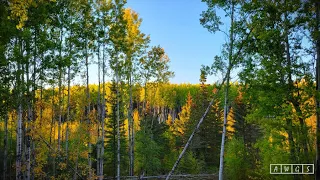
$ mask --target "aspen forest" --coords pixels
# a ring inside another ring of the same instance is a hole
[[[205,7],[203,11],[197,11],[197,26],[214,38],[222,36],[223,41],[214,41],[221,51],[211,50],[209,60],[195,66],[201,56],[194,55],[192,62],[191,69],[198,74],[196,83],[190,82],[186,75],[180,82],[171,80],[179,74],[172,65],[177,61],[162,43],[154,45],[153,34],[143,31],[143,20],[138,11],[129,6],[129,2],[143,2],[140,0],[0,0],[0,179],[5,180],[44,180],[115,179],[167,179],[262,180],[307,180],[320,179],[320,0],[191,0]],[[313,173],[273,174],[272,164],[312,164]],[[180,3],[181,9],[175,9],[177,16],[189,1],[165,0],[167,4]],[[160,37],[173,46],[177,45],[168,37]],[[195,52],[201,54],[201,48]],[[167,29],[173,28],[168,24]],[[196,37],[201,34],[192,34]]]

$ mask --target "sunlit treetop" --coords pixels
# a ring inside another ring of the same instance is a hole
[[[9,3],[9,6],[10,14],[8,18],[13,20],[17,20],[18,22],[18,24],[16,26],[17,29],[22,29],[28,19],[28,9],[31,7],[37,7],[38,4],[43,2],[45,1],[52,2],[56,2],[56,0],[41,0],[37,1],[33,0],[9,0],[8,5]]]

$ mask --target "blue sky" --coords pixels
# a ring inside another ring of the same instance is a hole
[[[226,38],[224,34],[219,32],[215,34],[209,33],[206,29],[202,27],[199,21],[200,15],[208,7],[200,0],[128,0],[127,6],[137,12],[143,20],[140,28],[143,33],[150,35],[151,41],[151,46],[159,45],[164,48],[170,59],[170,69],[175,73],[175,77],[169,80],[172,83],[199,83],[200,71],[201,65],[211,65],[213,61],[214,56],[220,54],[222,45],[225,42]],[[95,64],[91,64],[89,75],[90,83],[98,83],[97,67]],[[221,75],[220,77],[208,77],[208,83],[212,83],[215,81],[222,79]],[[224,26],[223,30],[227,30]],[[221,15],[223,13],[217,13]]]
[[[212,34],[202,27],[199,21],[201,12],[207,9],[207,5],[199,0],[128,0],[127,6],[136,11],[143,20],[140,30],[145,34],[149,34],[151,38],[151,45],[159,45],[163,47],[171,60],[170,69],[175,72],[175,77],[171,79],[171,83],[182,83],[186,82],[191,83],[199,83],[200,69],[202,64],[211,65],[213,61],[213,57],[220,53],[222,45],[225,41],[225,36],[221,33]],[[217,79],[214,77],[208,77],[208,83],[212,83],[212,81]]]

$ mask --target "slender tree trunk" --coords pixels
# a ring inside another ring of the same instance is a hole
[[[131,148],[132,146],[131,151],[131,159],[132,157],[131,162],[131,163],[132,169],[131,167],[132,175],[133,177],[134,175],[134,146],[135,138],[134,140],[135,135],[134,122],[134,120],[132,114],[131,115],[132,120],[131,123],[132,123],[131,126]]]
[[[87,38],[86,40],[86,59],[86,89],[87,103],[87,113],[86,115],[88,127],[88,165],[89,173],[88,171],[89,179],[93,178],[92,177],[92,173],[91,169],[92,165],[91,156],[91,143],[90,138],[91,140],[91,135],[90,130],[91,130],[90,113],[90,99],[89,82],[89,70],[88,65],[89,67],[88,60],[88,47]]]
[[[128,142],[129,148],[128,152],[129,158],[129,176],[131,176],[131,171],[132,173],[131,168],[132,168],[131,163],[131,123],[130,118],[131,120],[130,115],[130,105],[131,107],[130,100],[130,81],[128,76],[128,80],[127,83],[128,81],[129,93],[129,105],[127,114],[128,124]]]
[[[62,107],[61,116],[62,116],[61,119],[61,148],[60,155],[61,153],[63,154],[60,158],[61,160],[63,155],[64,156],[62,148],[63,145],[62,145],[65,139],[64,140],[65,136],[64,138],[65,132],[64,133],[65,129],[64,127],[63,129],[63,125],[66,120],[64,116],[65,114],[65,112],[62,104],[61,109]],[[67,81],[65,77],[65,69],[63,69],[62,74],[63,74],[62,77],[62,85],[61,89],[62,87],[61,93],[62,91],[62,100],[64,103],[65,95],[65,86],[64,82]]]
[[[73,180],[77,180],[77,179],[78,175],[77,177],[78,170],[78,166],[79,152],[79,147],[77,147],[77,155],[75,165],[75,171],[73,176]]]
[[[100,165],[99,163],[100,169],[100,176],[102,180],[104,177],[103,171],[104,165],[104,142],[105,132],[104,128],[105,114],[105,102],[106,101],[102,100],[102,109],[101,126],[101,142],[100,159]],[[104,100],[104,95],[103,98]],[[104,92],[103,94],[105,94]]]
[[[50,130],[50,141],[49,139],[50,146],[54,147],[56,147],[52,145],[52,142],[54,145],[55,135],[55,116],[54,103],[55,91],[55,87],[53,83],[52,86],[52,100],[51,109],[52,109]],[[49,157],[53,158],[52,160],[53,170],[52,168],[53,172],[53,176],[55,177],[55,173],[56,169],[55,164],[55,159],[56,161],[55,155],[53,157],[50,153]],[[55,148],[53,148],[52,150],[53,152],[51,153],[55,154]],[[52,140],[52,138],[53,139],[53,143]]]
[[[293,104],[295,104],[294,100],[293,89],[293,84],[291,66],[291,60],[290,49],[289,40],[288,35],[289,37],[288,30],[288,24],[287,26],[288,21],[287,16],[288,16],[286,11],[285,14],[285,34],[286,54],[287,66],[289,70],[288,69],[289,93],[289,98]],[[296,160],[295,155],[295,148],[293,137],[292,127],[293,129],[292,122],[292,118],[288,117],[287,122],[288,128],[287,132],[288,134],[289,144],[290,150],[291,160],[294,161]],[[297,108],[296,110],[298,110]],[[286,1],[285,2],[286,4]]]
[[[68,100],[67,109],[67,119],[66,132],[65,139],[66,137],[65,144],[65,150],[66,160],[68,160],[68,149],[69,147],[68,148],[69,141],[68,143],[69,133],[69,129],[70,113],[70,89],[71,75],[71,71],[70,73],[71,69],[69,65],[68,70],[68,93],[67,102]]]
[[[34,48],[33,68],[33,72],[32,79],[33,83],[32,96],[32,117],[31,121],[33,122],[30,127],[32,132],[34,131],[34,125],[33,125],[36,119],[36,92],[37,88],[36,83],[36,75],[37,71],[36,67],[37,53],[37,35],[38,31],[37,27],[35,27],[34,42],[35,43]],[[34,152],[35,150],[35,144],[32,136],[30,136],[31,138],[31,159],[31,172],[30,179],[34,180],[34,173],[33,169],[35,162]]]
[[[103,179],[102,175],[101,171],[102,173],[101,163],[102,159],[101,150],[102,149],[101,145],[102,141],[101,143],[102,138],[100,134],[100,126],[102,126],[102,118],[101,93],[101,77],[100,79],[101,71],[101,67],[100,50],[100,43],[98,46],[98,98],[97,102],[98,114],[98,121],[97,130],[98,134],[97,143],[97,171],[98,179],[101,180]]]
[[[8,117],[9,119],[8,114],[8,109],[7,109],[5,116],[5,127],[4,142],[4,150],[3,165],[3,180],[6,180],[7,174],[7,163],[8,147]],[[7,106],[8,108],[8,103],[7,102]]]
[[[54,84],[52,84],[52,97],[51,102],[52,100],[51,104],[51,108],[52,112],[51,117],[50,134],[50,138],[49,142],[51,146],[53,144],[51,144],[52,142],[52,133],[55,122],[54,124],[55,121],[54,118],[55,120],[54,115],[54,98],[55,94],[54,89],[54,87],[55,89]]]
[[[22,155],[22,103],[21,101],[18,106],[18,121],[17,126],[18,124],[17,131],[17,142],[16,163],[16,179],[18,180],[22,179],[22,165],[21,161]],[[20,96],[21,98],[21,95]]]
[[[320,179],[320,97],[318,96],[316,96],[316,141],[316,175],[316,179]],[[320,36],[318,36],[320,35],[316,36],[316,91],[318,94],[319,96],[320,92]],[[316,13],[316,31],[319,35],[320,29],[320,3],[317,1],[315,1]]]
[[[65,145],[66,161],[68,160],[69,140],[69,131],[70,115],[70,94],[71,86],[70,88],[71,84],[71,65],[73,64],[69,64],[68,67],[68,73],[67,71],[68,75],[68,88],[67,92],[68,90],[67,109],[67,117],[66,124],[67,122],[66,127],[66,136]],[[71,52],[72,46],[71,42],[70,40],[69,47],[69,56],[72,56]],[[70,37],[72,37],[73,34],[71,30],[70,35],[71,33]]]
[[[101,152],[100,159],[100,175],[101,179],[99,180],[102,180],[104,176],[103,172],[104,164],[104,136],[105,138],[104,124],[106,112],[105,101],[106,90],[105,85],[105,51],[105,47],[103,47],[103,51],[102,68],[102,90],[103,88],[102,97],[101,114],[101,149],[100,154]]]
[[[25,134],[26,142],[26,156],[27,170],[26,179],[29,180],[30,180],[31,170],[31,127],[30,129],[32,116],[31,103],[31,99],[30,97],[31,95],[29,91],[29,85],[27,85],[28,88],[27,93],[29,97],[27,98],[29,103],[28,102],[27,119],[26,136]],[[27,84],[29,81],[29,76],[27,72]]]
[[[39,120],[40,128],[42,124],[43,112],[43,79],[42,81],[43,71],[41,67],[40,72],[41,83],[40,88],[40,103],[41,101],[40,106],[40,116]]]
[[[212,98],[203,115],[200,119],[197,125],[191,134],[187,142],[179,156],[172,168],[168,175],[167,174],[166,180],[169,180],[171,176],[174,172],[179,163],[187,149],[189,147],[192,140],[195,134],[198,130],[204,119],[208,113],[215,100],[216,96],[214,97]],[[216,95],[219,93],[220,89],[224,83],[226,79],[226,77],[225,76],[220,87],[216,93]]]
[[[147,94],[147,77],[144,85],[144,95],[143,108],[142,112],[144,113],[144,117],[146,116],[146,112],[147,106],[146,108],[147,104],[146,106],[147,100],[146,102]]]
[[[77,180],[78,174],[78,163],[79,159],[80,147],[79,149],[80,141],[80,133],[78,133],[77,136],[77,147],[76,145],[77,151],[76,160],[75,164],[75,168],[73,178],[73,180]],[[84,121],[83,120],[83,116],[81,116],[80,122]]]
[[[116,157],[117,151],[117,146],[116,137],[117,139],[116,134],[116,127],[115,123],[116,125],[116,121],[117,120],[113,119],[113,125],[114,123],[113,128],[113,152],[114,156],[113,163],[114,172],[113,170],[114,180],[116,179],[116,177],[117,173],[115,172],[117,167],[117,155]]]
[[[233,56],[234,36],[234,2],[232,2],[231,13],[230,19],[231,19],[230,35],[229,54],[229,58],[228,67],[226,75],[225,95],[224,114],[223,128],[222,135],[221,147],[220,156],[219,175],[219,180],[223,180],[224,160],[224,155],[225,141],[226,131],[227,121],[229,101],[229,90],[230,72],[233,65]]]
[[[26,82],[27,86],[26,93],[27,97],[26,99],[28,103],[27,104],[27,120],[25,136],[26,148],[26,172],[26,179],[29,180],[30,180],[31,170],[31,130],[30,125],[31,127],[32,111],[32,102],[30,88],[30,80],[29,76],[30,74],[29,70],[30,66],[29,63],[29,59],[27,59],[26,68],[25,66],[26,72]],[[27,57],[29,57],[30,53],[30,45],[28,41],[26,44],[27,48],[26,49],[27,53]]]
[[[59,95],[59,113],[58,130],[58,152],[60,152],[61,148],[61,132],[62,116],[62,64],[62,38],[63,34],[61,30],[60,35],[60,39],[59,56],[59,62],[60,60],[59,67],[59,93],[58,91]]]
[[[153,141],[153,133],[154,121],[156,117],[155,116],[155,107],[152,108],[153,112],[153,115],[151,119],[151,129],[150,127],[151,131],[151,138]],[[152,88],[154,88],[154,95],[150,97],[150,99],[151,97],[150,102],[153,102],[153,106],[155,106],[155,102],[153,100],[155,99],[157,90],[158,88],[158,83]]]
[[[100,59],[99,50],[98,53],[98,90],[97,107],[97,140],[96,144],[97,148],[97,171],[98,179],[102,179],[100,177],[101,174],[100,169],[101,146],[100,142],[101,140],[100,130],[101,122],[101,95],[100,90],[101,86],[100,81]]]
[[[294,87],[292,77],[292,72],[291,67],[292,69],[291,60],[290,50],[289,37],[288,20],[287,16],[288,16],[286,11],[285,14],[285,21],[284,19],[285,26],[284,31],[285,29],[285,47],[287,66],[288,70],[288,74],[289,92],[288,91],[289,96],[289,100],[295,105],[296,103],[294,99],[293,89]],[[295,147],[293,135],[293,132],[292,117],[288,117],[286,120],[287,126],[287,131],[289,143],[290,154],[291,160],[292,162],[296,162]],[[296,175],[294,175],[294,179],[298,179],[300,178]],[[302,143],[306,146],[307,146],[305,141]],[[285,7],[286,5],[286,1],[284,3]],[[299,107],[296,108],[297,112]]]
[[[119,99],[119,87],[120,89],[119,80],[119,68],[117,64],[116,77],[116,82],[117,86],[116,90],[117,102],[117,179],[120,180],[120,111],[119,102],[120,104]]]
[[[133,176],[133,171],[134,173],[133,166],[133,146],[132,140],[133,142],[132,135],[133,129],[132,112],[132,82],[131,71],[130,74],[128,78],[129,94],[129,102],[128,119],[128,129],[129,147],[129,176]]]
[[[18,129],[13,126],[14,116],[15,115],[11,114],[11,120],[10,127],[11,127],[9,131],[10,133],[10,137],[9,142],[10,140],[9,146],[9,150],[12,149],[13,149],[13,133],[11,133],[17,130],[15,129]],[[12,174],[11,169],[13,168],[9,168],[8,171],[8,175],[11,176]],[[13,161],[15,160],[10,160],[9,162],[9,166],[7,167],[12,167],[12,161]],[[10,152],[13,153],[13,152],[14,151]]]
[[[227,124],[228,108],[228,103],[229,97],[228,99],[229,93],[229,77],[230,71],[228,70],[227,74],[227,78],[225,90],[225,97],[224,114],[223,129],[222,134],[222,138],[221,147],[220,156],[219,173],[219,180],[223,180],[224,161],[224,152],[225,144],[226,128]]]
[[[146,105],[147,101],[146,102],[147,94],[147,76],[146,79],[144,86],[144,96],[143,107],[142,111],[144,119],[145,121],[147,114],[147,103]],[[146,128],[142,128],[144,129],[144,133],[146,133]]]
[[[21,80],[23,76],[23,74],[21,74],[21,59],[19,63],[18,61],[17,83],[18,89],[18,95],[17,102],[18,100],[17,114],[18,112],[17,118],[18,116],[17,125],[17,133],[16,137],[17,141],[16,154],[16,179],[18,180],[22,179],[22,137],[22,114],[22,93],[23,80]],[[22,44],[22,42],[19,42],[20,50],[21,55],[23,55]]]
[[[8,114],[10,109],[9,106],[9,98],[10,94],[11,93],[7,92],[8,94],[4,95],[8,98],[5,102],[6,102],[6,104],[4,108],[3,107],[4,111],[4,130],[4,146],[3,163],[3,180],[6,180],[7,176],[7,170],[8,148],[8,126],[9,116]],[[8,83],[6,83],[6,89],[9,90],[10,88]],[[6,68],[10,69],[9,68],[9,62]],[[6,78],[8,78],[7,76]]]

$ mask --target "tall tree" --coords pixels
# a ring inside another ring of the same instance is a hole
[[[128,122],[129,156],[129,176],[133,176],[134,172],[134,127],[132,115],[133,108],[132,95],[133,78],[135,73],[136,73],[135,69],[136,69],[139,56],[141,56],[149,41],[149,37],[144,34],[140,32],[139,28],[141,24],[142,19],[138,17],[138,14],[134,11],[130,9],[125,9],[123,15],[126,22],[126,44],[127,48],[125,53],[126,55],[125,66],[126,70],[126,78],[129,90],[129,99],[128,112],[127,116],[128,118]]]
[[[283,137],[287,143],[289,151],[289,157],[286,161],[306,163],[310,157],[310,148],[308,144],[308,129],[306,121],[312,114],[313,108],[311,104],[306,105],[305,103],[312,96],[303,93],[302,89],[306,90],[313,87],[311,79],[312,75],[308,58],[303,52],[307,49],[306,45],[302,44],[302,37],[306,32],[303,27],[306,21],[305,15],[301,14],[303,6],[301,1],[294,1],[272,2],[262,1],[254,4],[247,3],[243,5],[243,9],[250,15],[248,19],[249,25],[255,27],[248,42],[244,48],[247,54],[244,62],[245,66],[240,76],[243,81],[246,85],[246,94],[251,96],[250,101],[254,108],[251,113],[260,118],[262,126],[271,126],[275,134],[281,132],[286,134],[286,136],[280,135],[279,139]],[[274,136],[270,133],[265,132],[265,135]],[[269,162],[265,162],[264,168],[266,168]],[[254,55],[255,59],[249,57]],[[299,178],[295,175],[295,179]],[[258,99],[254,98],[261,97]]]
[[[214,33],[218,31],[225,33],[228,36],[229,40],[226,44],[221,57],[215,57],[215,61],[212,67],[213,72],[221,71],[225,73],[224,76],[226,82],[224,90],[224,116],[222,136],[220,157],[219,174],[219,180],[223,180],[224,147],[225,143],[226,130],[230,99],[229,100],[230,75],[232,70],[239,62],[239,56],[242,51],[242,46],[246,41],[248,35],[242,34],[237,33],[237,29],[242,29],[241,24],[245,24],[246,20],[239,10],[235,9],[240,3],[237,1],[232,0],[230,1],[217,1],[215,2],[204,0],[208,7],[207,11],[204,11],[201,16],[200,23],[210,32]],[[220,29],[220,26],[222,23],[219,16],[216,13],[218,9],[223,10],[225,14],[230,20],[230,26],[227,33]],[[237,15],[240,15],[238,19],[236,19]],[[236,44],[241,44],[237,48]],[[249,35],[252,30],[249,30]],[[226,63],[223,61],[226,60]]]
[[[113,176],[116,180],[118,171],[117,172],[118,164],[118,154],[120,154],[121,161],[121,175],[124,175],[127,171],[127,166],[126,168],[128,157],[126,154],[126,148],[125,125],[124,121],[125,117],[125,113],[123,108],[119,109],[118,113],[118,99],[119,101],[119,106],[124,107],[123,94],[119,94],[120,98],[117,98],[117,85],[114,79],[110,86],[110,93],[107,98],[108,107],[109,110],[107,115],[106,130],[106,139],[107,143],[106,150],[106,163],[107,167],[106,174],[109,176]],[[117,123],[118,117],[119,112],[119,124],[120,144],[121,148],[120,149],[120,153],[118,153],[118,121]]]
[[[219,164],[218,160],[221,140],[220,142],[222,123],[221,121],[223,116],[222,109],[219,105],[220,101],[216,97],[215,101],[203,122],[202,125],[196,133],[192,142],[190,146],[190,149],[197,158],[205,163],[203,169],[206,172],[211,173],[215,173],[210,171],[210,169],[218,168]],[[186,132],[184,139],[188,138],[192,132],[193,128],[196,124],[198,119],[201,117],[203,109],[208,106],[209,102],[208,97],[212,96],[208,93],[208,86],[206,83],[207,75],[205,71],[201,69],[200,80],[200,87],[199,91],[196,96],[195,96],[191,106],[193,107],[190,114],[190,120],[186,124]]]
[[[120,83],[122,79],[123,75],[122,67],[123,68],[124,53],[126,50],[126,43],[125,41],[126,33],[125,29],[126,23],[123,16],[124,12],[124,5],[126,4],[126,0],[117,1],[112,4],[112,12],[114,16],[112,20],[112,25],[109,32],[110,32],[110,39],[112,43],[112,48],[113,48],[111,53],[110,66],[114,73],[115,75],[117,96],[117,179],[120,180],[120,142],[120,105],[119,107],[120,99]]]
[[[108,42],[108,32],[106,32],[111,20],[111,16],[109,14],[112,5],[111,1],[107,2],[103,1],[98,1],[97,5],[98,5],[97,9],[98,15],[98,23],[97,23],[99,28],[97,37],[98,39],[98,53],[99,65],[102,70],[102,98],[100,106],[100,113],[101,133],[101,137],[99,140],[100,150],[100,154],[98,154],[99,160],[98,158],[99,163],[97,173],[99,179],[103,179],[104,173],[104,154],[105,148],[104,150],[105,134],[105,129],[106,107],[106,87],[105,83],[106,83],[105,79],[106,73],[106,46]],[[101,58],[100,53],[100,48],[102,48],[102,59]],[[102,67],[101,66],[101,60],[102,60]],[[99,76],[100,74],[100,69],[99,71]],[[100,88],[99,86],[99,90],[100,92]],[[99,82],[100,84],[100,79]]]
[[[0,90],[1,98],[0,96],[1,105],[0,118],[4,120],[4,137],[3,141],[4,145],[3,150],[3,169],[2,174],[3,180],[5,180],[9,177],[9,173],[10,167],[8,167],[9,157],[10,148],[9,143],[9,127],[8,129],[9,121],[9,112],[12,111],[12,105],[9,105],[14,103],[12,96],[14,94],[10,93],[11,83],[14,79],[13,75],[10,71],[10,63],[9,59],[5,55],[6,50],[13,48],[7,44],[11,37],[6,36],[10,28],[10,24],[6,17],[8,12],[6,9],[8,8],[3,1],[1,5],[0,21],[3,22],[0,27],[1,31],[0,32],[0,54],[2,54],[0,57],[0,72],[2,75],[0,78]],[[11,27],[12,29],[12,24]]]

